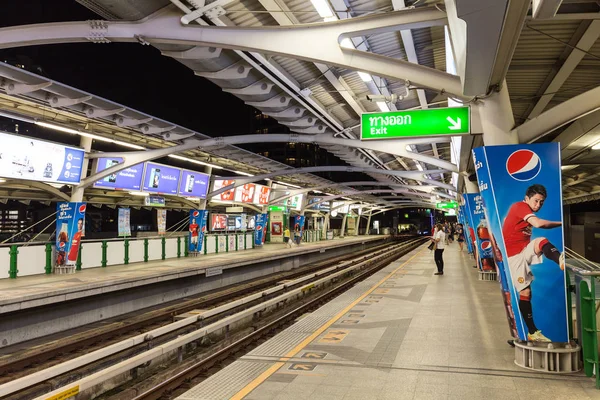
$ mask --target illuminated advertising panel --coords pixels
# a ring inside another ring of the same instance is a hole
[[[211,214],[211,231],[215,231],[226,230],[227,228],[227,215],[225,214]]]
[[[222,201],[234,201],[235,195],[235,190],[228,190],[216,196],[213,200]],[[215,191],[227,186],[234,184],[236,180],[214,180],[213,191]]]
[[[69,184],[78,184],[81,179],[81,173],[84,156],[84,151],[78,148],[66,146],[60,144],[38,140],[32,138],[7,134],[0,132],[0,141],[2,145],[0,152],[0,177]]]
[[[257,205],[268,205],[271,191],[271,188],[264,186],[260,185],[256,185],[256,187],[254,199],[253,203]]]
[[[93,186],[96,188],[106,188],[120,190],[126,190],[139,191],[141,187],[144,169],[144,163],[140,163],[115,173],[107,176],[100,180],[95,182]],[[99,158],[96,163],[96,172],[100,172],[124,161],[122,158]]]
[[[206,174],[194,171],[186,170],[182,170],[180,184],[178,194],[181,196],[202,198],[206,198],[206,195],[208,191],[209,183],[210,176]]]
[[[178,190],[181,171],[180,169],[160,164],[152,163],[146,163],[143,185],[143,191],[176,195]]]
[[[242,185],[236,188],[234,198],[236,202],[247,203],[252,203],[255,197],[255,193],[256,185],[251,183]]]

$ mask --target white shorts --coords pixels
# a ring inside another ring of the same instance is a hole
[[[198,242],[198,236],[192,236],[191,239],[191,243],[193,244],[197,244]]]
[[[531,264],[538,264],[542,262],[542,256],[535,255],[534,245],[534,241],[531,241],[520,253],[511,257],[508,257],[508,265],[513,283],[514,287],[518,292],[529,287],[534,278],[530,268]]]

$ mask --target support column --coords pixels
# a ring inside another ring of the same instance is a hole
[[[340,237],[342,237],[343,238],[345,234],[345,231],[347,219],[347,213],[345,213],[342,221],[342,225],[340,233]]]
[[[208,204],[208,198],[204,198],[206,199],[200,199],[199,205],[198,208],[200,210],[205,210]],[[210,176],[212,173],[212,167],[208,166],[205,166],[205,170],[204,172]],[[210,192],[210,186],[207,191],[207,193]],[[209,180],[209,186],[210,184],[210,178]]]
[[[91,152],[93,138],[85,136],[81,136],[80,142],[80,146],[84,149],[86,157],[84,159],[82,164],[81,175],[81,180],[87,177],[87,172],[89,161],[87,155]],[[71,202],[82,202],[83,200],[84,189],[77,186],[74,186],[72,189]]]
[[[515,124],[506,83],[504,81],[500,92],[495,92],[485,99],[479,105],[479,109],[483,132],[484,146],[494,145],[518,144],[518,138],[517,133],[512,131]]]
[[[324,216],[322,231],[322,236],[324,239],[325,241],[327,238],[327,230],[329,223],[330,216],[329,213]]]
[[[366,228],[365,235],[368,235],[370,230],[370,226],[371,218],[373,212],[372,209],[368,216]]]

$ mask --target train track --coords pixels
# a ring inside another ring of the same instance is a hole
[[[140,389],[126,390],[122,393],[102,397],[107,399],[116,400],[128,399],[133,400],[161,400],[172,399],[188,390],[233,361],[275,335],[296,321],[299,316],[313,311],[356,284],[389,264],[389,263],[419,246],[424,241],[416,241],[412,246],[408,246],[401,252],[394,253],[376,260],[366,269],[348,279],[305,302],[290,309],[254,328],[254,331],[238,339],[198,361],[179,369],[171,369],[157,379],[153,377],[146,380],[159,381],[135,396],[134,392]],[[137,387],[145,387],[142,382]]]
[[[250,293],[259,293],[281,281],[294,281],[304,276],[329,268],[326,274],[318,275],[319,278],[333,273],[339,269],[333,267],[339,265],[345,268],[354,263],[364,262],[374,254],[383,251],[390,244],[385,244],[346,256],[329,259],[285,273],[280,273],[204,296],[192,299],[133,317],[125,322],[121,321],[87,331],[67,340],[62,340],[15,355],[0,360],[0,375],[5,383],[40,372],[55,365],[59,365],[81,353],[87,354],[99,348],[108,347],[123,337],[133,333],[140,334],[172,322],[175,316],[197,309],[211,309],[219,308],[221,304],[228,303]],[[69,380],[69,376],[59,376],[46,383],[36,383],[34,387],[18,393],[12,393],[2,398],[19,399],[31,398],[41,393],[47,392]],[[207,324],[273,297],[278,292],[273,292],[258,299],[230,308],[221,315],[203,319],[202,324]],[[148,344],[140,343],[113,357],[115,362],[137,355],[144,351]],[[159,345],[179,335],[185,334],[198,328],[197,324],[174,331],[160,339],[152,339],[152,345]],[[105,359],[76,373],[84,376],[110,365]],[[307,283],[301,279],[297,284],[283,285],[283,291]],[[350,263],[349,258],[354,258]]]

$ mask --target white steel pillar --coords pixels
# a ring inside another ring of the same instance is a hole
[[[365,235],[368,235],[370,230],[370,226],[371,218],[373,211],[372,209],[368,216],[366,228]]]
[[[89,163],[89,159],[87,157],[91,150],[93,138],[85,136],[81,136],[80,145],[84,150],[86,156],[85,157],[82,164],[81,174],[80,178],[82,180],[87,177],[87,171]],[[71,202],[82,202],[85,189],[75,185],[72,189]]]
[[[208,202],[208,195],[205,199],[201,199],[199,203],[199,210],[204,210],[207,208]],[[212,173],[212,167],[210,166],[205,166],[205,170],[204,172],[210,176]],[[207,187],[207,195],[210,190],[210,186],[208,189]],[[208,181],[209,187],[211,181],[209,177],[209,183]]]
[[[329,225],[330,215],[328,212],[324,217],[322,229],[322,234],[325,239],[327,239],[327,230]]]
[[[343,217],[342,224],[340,232],[340,236],[342,239],[345,235],[346,226],[347,218],[347,213],[345,213]]]
[[[494,145],[518,144],[518,135],[512,130],[515,124],[506,83],[505,81],[500,91],[492,93],[488,98],[485,98],[479,106],[481,121],[483,129],[484,146]]]

